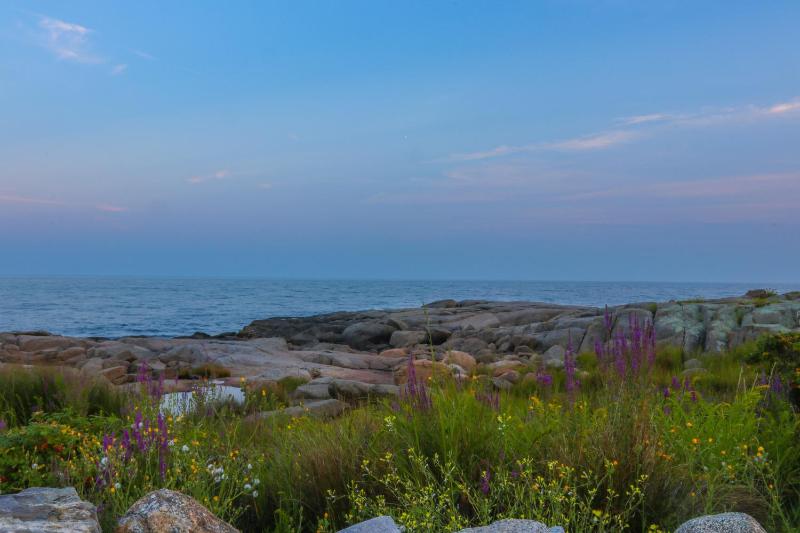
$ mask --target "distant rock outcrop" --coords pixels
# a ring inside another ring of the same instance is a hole
[[[312,346],[322,343],[343,344],[359,350],[378,351],[390,348],[411,348],[428,345],[467,352],[480,359],[482,355],[506,354],[527,348],[542,353],[555,346],[566,347],[569,342],[578,351],[591,351],[604,332],[604,309],[526,302],[455,301],[445,300],[426,305],[422,308],[363,312],[342,312],[305,318],[277,318],[254,321],[238,334],[243,338],[282,336],[288,340],[301,339],[301,346]],[[626,329],[631,319],[655,324],[658,342],[680,347],[688,353],[704,351],[718,352],[756,338],[762,334],[800,330],[800,293],[777,295],[761,289],[742,297],[715,300],[632,304],[610,308],[613,331]]]
[[[300,400],[356,399],[397,394],[392,384],[403,385],[410,355],[419,360],[418,377],[423,378],[440,371],[464,377],[478,364],[492,364],[508,359],[546,368],[563,368],[566,346],[571,345],[578,352],[590,351],[607,335],[605,309],[579,306],[562,306],[546,303],[442,300],[419,308],[380,311],[341,312],[309,317],[256,320],[235,335],[212,337],[194,334],[191,338],[128,337],[118,339],[72,338],[37,332],[0,333],[0,363],[53,366],[78,370],[86,376],[119,385],[133,384],[142,371],[170,378],[196,378],[222,371],[234,378],[242,376],[260,381],[275,381],[290,377],[315,382],[299,390]],[[720,352],[767,333],[800,331],[800,292],[778,295],[762,290],[749,292],[747,296],[714,300],[632,304],[608,308],[611,333],[624,332],[635,322],[654,324],[658,344],[681,347],[689,360],[698,352]],[[495,385],[502,388],[524,376],[513,372],[526,372],[511,365],[494,373]],[[687,365],[685,372],[703,371]]]

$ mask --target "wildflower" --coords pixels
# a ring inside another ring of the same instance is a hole
[[[248,470],[252,470],[253,467],[252,464],[248,463],[246,467]]]
[[[248,483],[247,482],[244,486],[244,490],[248,492],[252,489],[252,485],[251,485]]]
[[[34,470],[38,469],[38,465],[39,466],[37,463],[33,463],[31,466],[32,469]]]
[[[253,480],[253,484],[257,486],[260,484],[260,479],[256,478]]]
[[[114,484],[114,488],[117,490],[119,490],[121,488],[121,484],[118,482]]]
[[[257,495],[259,494],[257,490],[254,490],[252,493],[252,495],[254,498],[259,496]]]
[[[103,466],[107,466],[109,461],[107,457],[106,458],[105,456],[101,458],[100,463]]]
[[[691,421],[687,421],[686,423],[686,427],[688,428],[692,428],[693,426],[692,422]]]
[[[488,469],[482,473],[481,480],[481,490],[484,495],[488,495],[490,491],[490,484],[491,474]]]
[[[181,448],[182,451],[184,452],[188,452],[190,450],[188,445],[184,444]]]

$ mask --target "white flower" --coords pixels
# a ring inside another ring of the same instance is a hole
[[[106,466],[108,463],[108,458],[106,457],[102,457],[100,461],[100,463],[102,466]]]
[[[181,448],[182,451],[184,452],[188,452],[189,450],[189,449],[188,445],[184,444]]]
[[[260,479],[256,478],[253,481],[254,485],[256,485],[256,486],[260,484]]]
[[[140,429],[143,429],[144,426],[143,422],[141,422],[138,424],[138,428]]]
[[[38,464],[37,463],[33,463],[31,466],[33,470],[36,470],[38,468]]]
[[[247,469],[250,470],[252,470],[253,467],[252,464],[248,463],[247,465]]]
[[[252,493],[253,498],[258,497],[258,491],[256,490],[255,489]]]
[[[247,482],[244,486],[244,490],[246,491],[250,491],[252,488],[252,486],[248,483]]]
[[[175,443],[174,439],[170,439],[168,442],[168,446],[173,447]]]
[[[114,484],[114,488],[117,490],[119,490],[121,488],[121,484],[118,482]]]

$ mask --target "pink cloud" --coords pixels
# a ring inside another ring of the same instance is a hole
[[[227,169],[223,169],[215,172],[211,174],[203,175],[198,175],[190,177],[186,181],[191,184],[199,184],[204,183],[209,181],[229,179],[233,174]]]
[[[125,212],[129,211],[129,208],[121,206],[114,205],[108,204],[99,204],[94,207],[100,211],[112,213],[116,213]]]
[[[40,198],[12,195],[0,195],[0,203],[26,205],[24,204],[35,205],[60,206],[66,205],[65,203],[60,201]]]

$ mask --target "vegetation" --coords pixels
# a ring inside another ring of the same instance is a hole
[[[532,518],[573,531],[669,531],[690,517],[728,510],[746,511],[771,531],[797,531],[800,526],[800,421],[795,400],[800,380],[800,335],[777,335],[723,354],[699,356],[709,371],[682,375],[684,354],[674,348],[655,349],[652,330],[633,324],[626,337],[609,335],[593,355],[567,353],[565,369],[552,374],[539,368],[508,391],[494,393],[482,364],[465,383],[437,377],[423,382],[412,378],[398,402],[362,404],[336,420],[325,422],[310,418],[249,419],[247,414],[286,406],[297,380],[267,385],[247,383],[244,406],[212,401],[199,392],[189,413],[173,416],[159,410],[163,385],[143,372],[135,395],[117,393],[112,388],[39,369],[5,367],[0,374],[0,489],[4,494],[31,486],[75,486],[82,496],[98,505],[104,528],[111,530],[115,520],[140,496],[164,486],[193,496],[222,518],[247,531],[328,531],[381,514],[389,514],[411,531],[451,531],[504,518]]]

